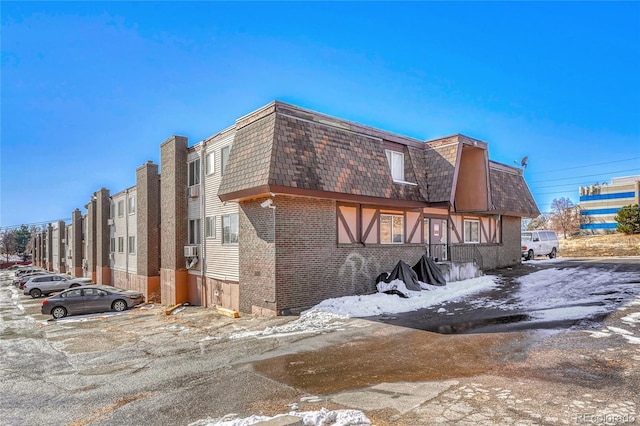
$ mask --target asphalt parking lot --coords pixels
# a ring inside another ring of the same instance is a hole
[[[210,309],[191,307],[168,317],[160,306],[148,306],[116,314],[80,316],[54,321],[39,313],[40,300],[21,295],[3,276],[0,282],[0,324],[2,424],[77,425],[136,424],[206,424],[231,413],[244,417],[328,408],[362,410],[376,425],[467,424],[606,424],[638,423],[640,382],[640,298],[633,294],[617,303],[611,312],[587,327],[563,329],[535,328],[492,333],[444,334],[364,319],[341,318],[302,332],[293,332],[298,317],[262,318],[247,316],[236,319],[220,316]],[[638,271],[637,258],[618,261],[626,271]],[[594,261],[590,260],[560,266],[564,268],[579,268]],[[505,280],[527,272],[503,270]],[[284,332],[265,333],[266,329]]]

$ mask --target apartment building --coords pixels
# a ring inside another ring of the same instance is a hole
[[[618,211],[623,207],[627,205],[640,204],[640,175],[635,176],[619,177],[613,178],[609,184],[603,184],[579,187],[580,200],[579,205],[582,218],[580,227],[582,232],[601,233],[615,232],[617,224],[614,218]]]
[[[136,185],[111,195],[105,187],[92,195],[84,215],[74,211],[73,238],[66,237],[74,249],[74,270],[100,283],[140,290],[150,297],[159,293],[161,304],[188,303],[205,306],[216,306],[262,315],[279,315],[298,312],[326,298],[374,292],[376,276],[390,270],[400,260],[414,264],[425,252],[443,262],[473,262],[484,270],[520,262],[520,217],[535,217],[540,213],[519,169],[489,160],[488,143],[462,135],[455,135],[426,142],[275,101],[237,120],[234,125],[190,146],[186,137],[172,136],[160,145],[160,175],[156,164],[148,162],[136,170]],[[37,236],[37,261],[46,260],[49,234]]]

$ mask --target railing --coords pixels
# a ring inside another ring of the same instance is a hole
[[[454,244],[449,246],[450,258],[451,261],[464,262],[468,262],[475,261],[479,268],[483,270],[483,258],[477,244]]]
[[[449,259],[448,250],[448,245],[445,243],[441,244],[428,244],[426,248],[427,255],[435,260],[440,261],[445,261]]]

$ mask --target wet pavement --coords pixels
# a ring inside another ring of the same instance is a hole
[[[377,425],[484,424],[488,425],[565,424],[619,424],[640,423],[640,296],[632,294],[614,298],[601,322],[594,321],[569,328],[533,328],[520,331],[478,333],[444,334],[363,319],[337,319],[327,326],[307,333],[254,334],[250,332],[291,325],[297,318],[221,317],[210,309],[191,307],[174,316],[165,316],[161,307],[149,307],[118,314],[83,316],[53,322],[38,312],[41,302],[19,294],[0,277],[0,373],[1,424],[75,425],[154,424],[185,425],[205,418],[217,419],[232,412],[243,418],[253,414],[273,416],[293,410],[360,409]],[[530,265],[503,271],[505,281],[525,274],[527,270],[564,269],[578,273],[597,268],[623,272],[638,271],[639,258],[600,265],[593,262]],[[476,321],[451,321],[457,306],[473,306],[462,301],[433,309],[452,324]],[[516,315],[524,313],[495,306],[486,312]],[[511,306],[521,306],[515,295]]]

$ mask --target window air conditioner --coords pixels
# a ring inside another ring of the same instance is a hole
[[[187,257],[193,257],[197,256],[197,249],[198,247],[194,245],[190,245],[188,246],[184,246],[184,256]]]
[[[114,224],[114,219],[110,218],[109,218],[107,222],[107,223],[109,226],[113,226]]]
[[[189,190],[189,197],[191,198],[195,198],[199,196],[199,185],[195,185],[197,186],[192,186],[188,188]]]

